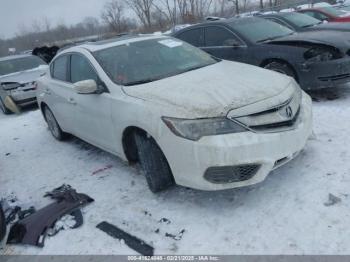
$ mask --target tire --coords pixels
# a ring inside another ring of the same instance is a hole
[[[6,234],[6,224],[4,212],[2,208],[2,206],[0,202],[0,242],[2,241]]]
[[[58,123],[51,110],[46,106],[45,105],[44,111],[45,119],[48,125],[48,127],[53,137],[60,141],[65,140],[68,136],[68,134],[64,132],[63,132]]]
[[[0,98],[0,107],[2,112],[6,115],[13,113],[8,109],[6,107],[1,97]]]
[[[265,69],[267,69],[284,74],[289,76],[297,80],[297,78],[293,70],[288,64],[281,62],[273,61],[264,66]]]
[[[144,173],[150,190],[154,193],[156,193],[167,189],[174,185],[175,183],[171,170],[167,161],[163,153],[153,138],[149,137],[139,133],[136,133],[134,138],[137,148],[139,161],[142,169]]]

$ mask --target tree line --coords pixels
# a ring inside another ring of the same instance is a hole
[[[298,4],[301,2],[309,2],[314,0],[111,0],[104,5],[100,13],[95,17],[87,17],[81,22],[75,25],[67,26],[63,21],[54,26],[51,23],[50,19],[46,17],[39,19],[33,20],[30,25],[20,25],[16,34],[12,39],[0,39],[0,56],[8,55],[9,48],[14,48],[18,51],[30,50],[38,46],[49,45],[59,41],[94,35],[116,34],[128,32],[143,33],[147,33],[157,31],[165,31],[176,25],[181,24],[195,23],[201,21],[208,16],[230,17],[241,13],[255,10],[272,9],[282,4]]]

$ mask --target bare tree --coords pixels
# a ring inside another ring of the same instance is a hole
[[[178,20],[178,15],[177,0],[159,0],[157,4],[156,2],[154,5],[158,12],[163,14],[166,18],[169,21],[167,22],[173,25],[173,26],[177,24]]]
[[[126,21],[124,17],[125,13],[125,8],[124,3],[118,0],[110,0],[112,1],[106,3],[101,14],[101,19],[109,26],[112,31],[117,32],[121,32],[125,30],[126,30]]]
[[[135,13],[145,28],[151,28],[152,24],[152,16],[151,18],[152,11],[154,7],[154,0],[125,0],[128,5]]]

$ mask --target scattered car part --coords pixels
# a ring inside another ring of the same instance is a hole
[[[43,247],[45,238],[47,234],[48,229],[53,227],[56,221],[65,215],[69,214],[83,206],[94,201],[94,200],[85,194],[77,193],[75,189],[68,185],[62,185],[61,187],[57,188],[50,192],[46,193],[44,197],[49,197],[52,199],[57,201],[41,209],[17,222],[11,227],[7,242],[9,244],[25,244]]]
[[[6,96],[4,102],[4,106],[9,110],[14,113],[19,114],[21,113],[20,109],[10,96]]]
[[[175,235],[170,233],[165,233],[165,236],[173,239],[176,241],[178,241],[182,239],[184,232],[185,234],[185,229],[182,229],[179,233]]]
[[[326,207],[332,206],[336,204],[341,202],[342,201],[341,198],[338,197],[330,193],[329,193],[328,197],[328,201],[324,203],[324,206],[328,206]]]
[[[5,218],[4,211],[2,207],[2,203],[0,201],[0,242],[2,241],[6,234],[6,223]]]
[[[153,256],[154,252],[154,248],[138,238],[128,233],[109,223],[104,221],[97,225],[96,227],[114,238],[125,241],[125,244],[142,255],[147,256]]]

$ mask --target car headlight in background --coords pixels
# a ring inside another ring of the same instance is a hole
[[[343,57],[342,56],[341,52],[336,48],[328,47],[314,47],[312,48],[311,48],[304,53],[304,58],[309,62],[317,62],[328,61],[336,59]]]
[[[198,141],[201,137],[206,136],[219,135],[224,134],[244,132],[248,130],[242,126],[224,117],[220,118],[196,119],[181,119],[166,117],[161,118],[168,127],[175,135],[191,140]]]

